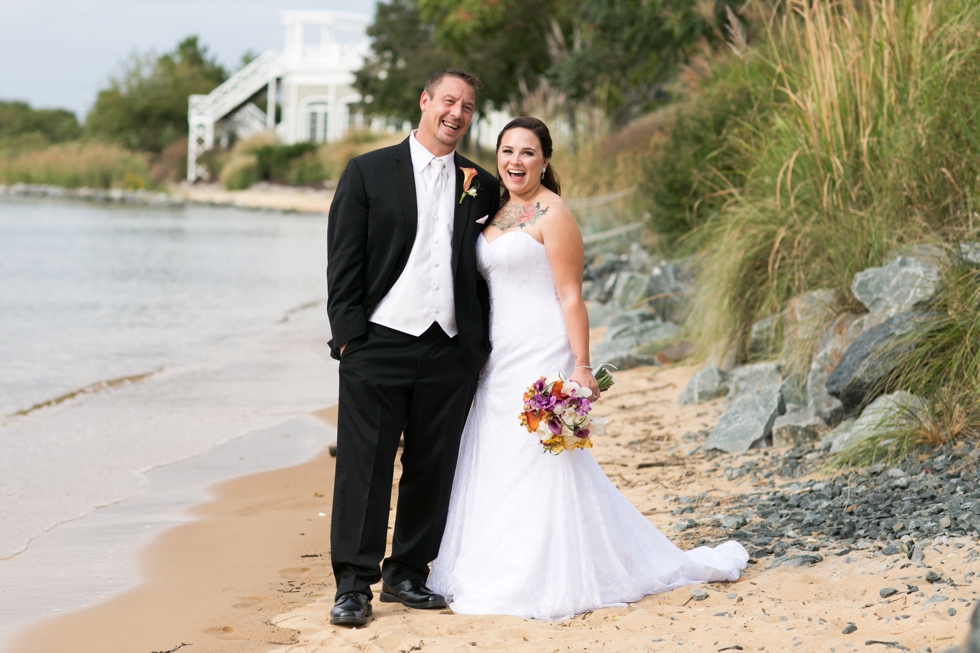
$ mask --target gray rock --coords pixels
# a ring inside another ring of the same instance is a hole
[[[691,594],[695,601],[702,601],[708,598],[708,593],[704,589],[698,588],[694,588],[691,590]]]
[[[833,426],[846,414],[842,403],[827,391],[826,381],[838,364],[847,349],[864,330],[868,322],[868,315],[842,314],[826,327],[820,337],[806,382],[807,404],[815,410],[815,414]]]
[[[731,530],[738,529],[746,525],[747,521],[743,515],[730,515],[722,518],[722,527]]]
[[[615,306],[608,304],[594,303],[588,310],[589,324],[590,328],[605,326],[609,326],[611,322],[621,311]]]
[[[739,396],[721,417],[703,446],[705,450],[717,449],[730,453],[743,453],[759,443],[770,437],[775,418],[783,413],[785,408],[779,384],[772,384],[752,393]]]
[[[779,315],[772,315],[757,322],[752,325],[749,346],[750,352],[754,354],[770,353],[775,351],[777,343],[777,327],[779,319]]]
[[[818,337],[828,322],[834,318],[836,309],[840,302],[840,295],[836,290],[828,289],[817,289],[803,294],[790,301],[782,314],[783,324],[783,337],[791,347],[798,342],[812,341]]]
[[[933,584],[942,580],[942,576],[933,570],[929,570],[926,574],[925,579],[928,583]]]
[[[649,307],[666,320],[675,319],[683,310],[688,299],[690,284],[693,274],[693,265],[689,262],[663,262],[653,268],[648,278],[646,290],[646,295]]]
[[[896,594],[898,591],[897,589],[889,587],[880,590],[879,595],[883,598],[888,598]]]
[[[806,379],[803,375],[797,374],[793,374],[783,380],[781,386],[781,390],[785,402],[803,406],[807,404],[806,383]]]
[[[608,363],[620,369],[625,369],[642,365],[654,365],[658,364],[655,358],[638,350],[648,347],[654,349],[658,346],[666,344],[676,336],[680,329],[677,325],[663,322],[658,316],[643,309],[620,313],[610,320],[609,328],[603,340],[592,348],[592,360],[596,363]]]
[[[612,298],[613,292],[617,285],[618,273],[614,272],[607,277],[599,290],[595,295],[594,300],[602,303],[606,303]]]
[[[776,363],[768,362],[741,366],[735,369],[731,376],[728,397],[729,402],[740,395],[754,392],[764,387],[775,384],[781,384],[780,366]]]
[[[850,634],[856,631],[857,629],[856,625],[848,621],[848,625],[842,630],[842,634],[846,634],[844,635]]]
[[[649,274],[655,263],[655,258],[643,248],[641,244],[637,242],[631,242],[628,258],[629,267],[633,272]]]
[[[867,307],[870,313],[880,319],[885,319],[913,309],[928,301],[934,296],[938,286],[940,270],[932,255],[918,257],[898,256],[881,268],[870,268],[856,274],[851,286],[852,294]]]
[[[793,446],[817,441],[829,430],[827,425],[816,414],[815,410],[811,407],[793,406],[792,409],[788,406],[785,414],[780,416],[775,419],[772,429],[773,446],[778,447]]]
[[[962,243],[959,247],[961,257],[967,262],[976,265],[980,265],[980,243],[973,242],[975,243]]]
[[[933,604],[944,602],[950,599],[946,596],[938,594],[932,596],[923,602],[923,607],[928,605]]]
[[[843,423],[825,436],[824,442],[830,441],[830,453],[836,453],[867,438],[874,434],[893,430],[910,424],[916,414],[925,407],[921,399],[905,391],[898,391],[892,394],[880,396],[866,408],[856,420]]]
[[[616,281],[612,291],[611,302],[623,310],[632,310],[638,307],[645,300],[648,279],[647,275],[633,272],[620,272],[616,277]]]
[[[678,400],[680,404],[689,405],[694,405],[726,395],[729,389],[729,375],[714,366],[709,365],[695,374],[688,383]]]
[[[674,524],[674,528],[679,531],[682,531],[697,527],[698,525],[697,521],[691,519],[687,520],[682,520]]]
[[[882,382],[895,368],[899,359],[914,346],[917,338],[922,336],[938,323],[939,316],[935,314],[907,312],[895,316],[861,334],[847,349],[837,365],[827,378],[826,391],[840,400],[846,410],[851,410],[862,404],[880,390]]]

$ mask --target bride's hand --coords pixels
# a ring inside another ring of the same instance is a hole
[[[581,367],[574,370],[569,380],[578,384],[591,390],[592,394],[591,398],[593,401],[599,398],[600,394],[597,382],[591,370]]]

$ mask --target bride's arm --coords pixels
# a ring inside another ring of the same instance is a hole
[[[565,325],[575,362],[571,380],[591,389],[594,397],[599,397],[598,385],[590,369],[589,334],[588,314],[582,295],[582,286],[584,257],[582,236],[575,218],[563,203],[559,200],[551,204],[549,218],[540,222],[542,235],[563,313]]]

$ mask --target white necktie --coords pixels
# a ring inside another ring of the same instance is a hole
[[[437,202],[444,185],[445,171],[444,162],[438,158],[434,158],[430,161],[429,168],[428,191],[433,202]]]

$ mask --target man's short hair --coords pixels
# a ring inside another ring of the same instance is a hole
[[[456,69],[445,69],[434,73],[427,79],[424,88],[430,99],[433,99],[434,90],[446,76],[455,77],[463,81],[472,87],[475,95],[478,95],[483,86],[478,77],[467,72]]]

